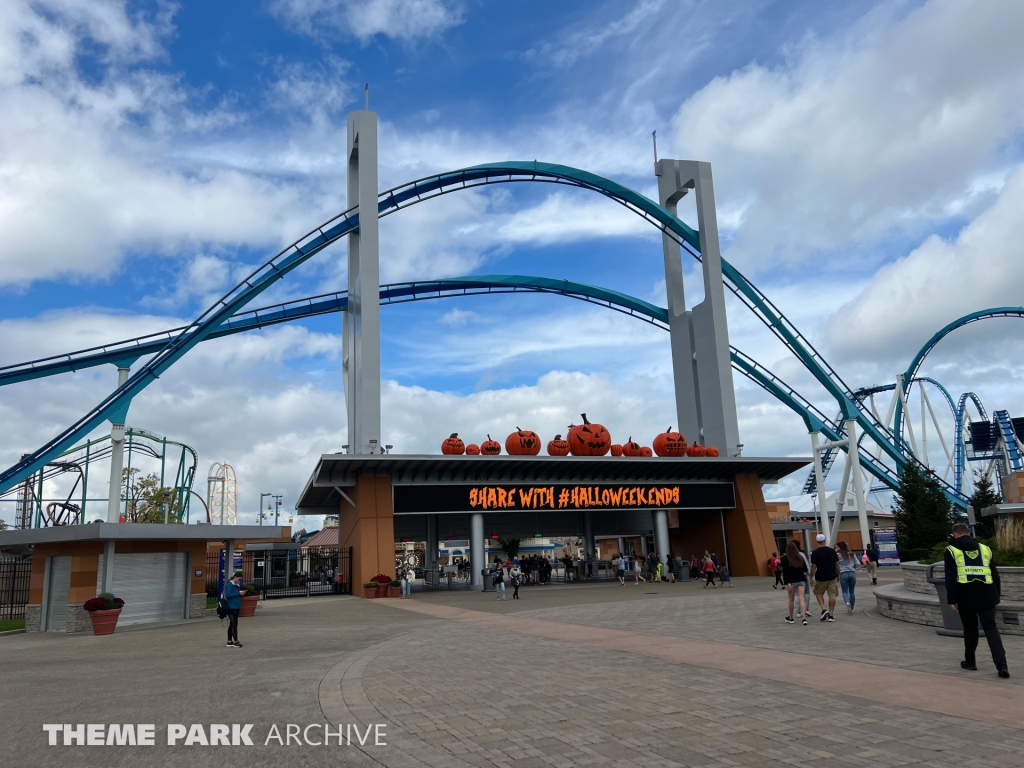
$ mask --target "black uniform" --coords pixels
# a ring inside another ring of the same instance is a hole
[[[1001,589],[1000,578],[996,566],[991,563],[992,585],[977,580],[961,584],[957,578],[957,566],[952,554],[947,550],[944,557],[945,580],[949,604],[956,604],[964,629],[965,661],[973,666],[976,662],[976,651],[979,641],[978,627],[979,619],[986,636],[994,663],[998,670],[1007,670],[1007,660],[995,620],[995,608],[1000,603]],[[974,538],[966,536],[952,540],[950,546],[964,551],[979,550],[980,546]]]

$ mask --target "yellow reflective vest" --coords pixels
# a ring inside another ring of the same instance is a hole
[[[985,545],[978,543],[978,549],[964,550],[952,546],[946,547],[953,557],[957,570],[957,582],[963,584],[971,582],[979,582],[992,585],[993,581],[991,566],[992,558],[992,550]]]

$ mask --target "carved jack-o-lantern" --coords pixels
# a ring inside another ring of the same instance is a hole
[[[631,436],[622,446],[622,455],[629,457],[637,457],[642,455],[642,447],[639,443],[633,442]]]
[[[686,455],[687,443],[686,439],[680,432],[673,432],[671,425],[665,432],[656,436],[653,442],[653,450],[658,456],[665,457],[680,457]]]
[[[571,453],[575,456],[603,456],[609,452],[611,440],[610,432],[602,425],[589,423],[585,413],[581,415],[585,424],[571,427],[568,437]]]
[[[706,455],[706,451],[704,446],[699,444],[693,444],[688,447],[686,454],[690,457],[702,457]]]
[[[492,439],[490,435],[488,435],[488,439],[482,442],[480,446],[481,455],[493,456],[501,454],[501,444]]]
[[[523,430],[517,426],[515,432],[511,434],[506,438],[505,445],[506,452],[510,455],[535,455],[539,454],[541,446],[541,441],[537,433],[529,430]]]
[[[547,444],[547,453],[552,456],[565,456],[569,454],[569,445],[568,441],[562,439],[562,436],[559,434]]]
[[[610,448],[610,452],[613,457],[621,457],[623,454],[623,446],[619,444],[612,444]]]
[[[720,453],[718,448],[714,446],[705,446],[705,455],[708,457],[719,457]]]
[[[653,452],[651,448],[647,446],[642,446],[640,455],[643,457],[653,457]]]
[[[471,443],[466,446],[466,455],[480,455],[481,451],[480,446]]]
[[[459,438],[457,433],[452,433],[449,438],[445,439],[442,443],[441,448],[442,454],[447,455],[462,455],[465,451],[465,446],[463,440]]]

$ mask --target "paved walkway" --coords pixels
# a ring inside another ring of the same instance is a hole
[[[703,590],[693,584],[619,587],[613,584],[530,587],[519,601],[495,602],[493,594],[463,591],[422,594],[409,601],[328,598],[267,602],[254,620],[242,621],[242,651],[222,648],[218,621],[197,622],[157,630],[126,632],[107,637],[0,637],[5,693],[0,699],[3,749],[15,765],[262,765],[509,766],[776,766],[1024,766],[1024,679],[999,680],[984,654],[979,673],[959,671],[960,641],[867,613],[840,614],[835,624],[790,627],[781,620],[785,598],[766,581],[740,579],[733,590]],[[388,747],[220,747],[88,749],[45,747],[44,722],[156,722],[161,743],[168,723],[252,722],[261,739],[271,724],[387,722]],[[1006,638],[1012,672],[1024,673],[1024,639]],[[966,703],[966,717],[958,717],[957,701]],[[869,591],[862,588],[861,603],[871,604]]]

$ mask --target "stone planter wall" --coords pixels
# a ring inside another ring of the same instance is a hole
[[[203,618],[206,614],[206,603],[207,597],[206,592],[191,594],[189,601],[189,609],[188,618],[192,619]]]
[[[1024,567],[1001,567],[997,569],[1000,575],[1002,600],[1015,602],[1024,601]],[[922,594],[935,595],[934,586],[926,582],[926,575],[929,565],[912,561],[902,564],[904,584],[907,590]],[[942,578],[944,574],[944,567],[940,565],[935,568],[934,574],[935,578]]]

